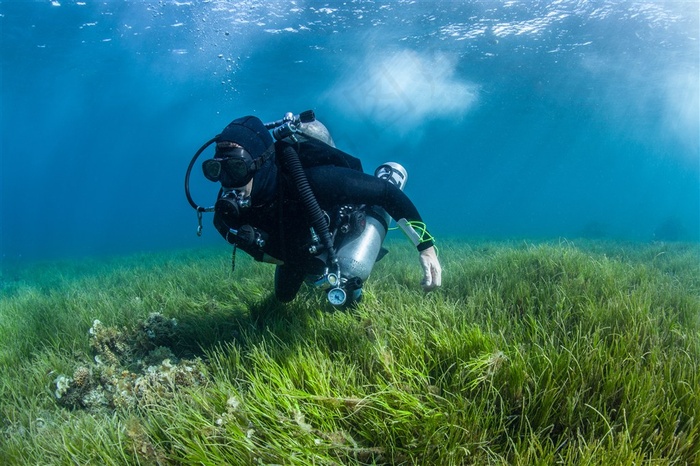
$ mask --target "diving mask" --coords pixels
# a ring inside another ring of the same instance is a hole
[[[233,148],[220,154],[216,157],[203,162],[202,167],[204,176],[209,180],[215,182],[221,182],[224,187],[240,187],[245,185],[252,179],[254,174],[262,163],[260,158],[253,160],[249,153],[243,148]]]

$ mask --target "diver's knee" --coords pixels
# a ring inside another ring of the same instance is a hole
[[[294,299],[298,292],[304,279],[304,274],[299,270],[286,265],[277,265],[275,272],[275,278],[274,282],[275,294],[275,298],[282,303],[288,303]]]

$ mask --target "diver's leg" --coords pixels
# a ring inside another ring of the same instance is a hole
[[[305,277],[305,273],[299,268],[284,264],[276,266],[274,283],[275,289],[275,295],[278,300],[285,303],[292,301],[298,292]]]

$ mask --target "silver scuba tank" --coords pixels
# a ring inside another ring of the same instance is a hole
[[[361,284],[368,278],[379,255],[391,219],[384,209],[376,206],[366,207],[364,228],[359,235],[345,238],[337,248],[337,255],[339,267],[342,277],[350,279],[359,279]],[[389,162],[378,167],[375,171],[375,176],[395,184],[399,189],[403,190],[407,179],[407,172],[399,163]],[[357,292],[355,298],[360,297]]]
[[[328,130],[324,124],[318,120],[313,120],[313,121],[300,124],[300,132],[302,136],[315,138],[335,148],[336,146]]]

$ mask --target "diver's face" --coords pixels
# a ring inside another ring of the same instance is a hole
[[[232,188],[242,197],[250,197],[250,196],[252,192],[253,179],[251,179],[247,184],[241,187]]]
[[[239,188],[243,188],[252,180],[254,173],[254,161],[248,152],[241,146],[233,142],[227,141],[222,141],[217,143],[215,157],[204,162],[202,166],[205,177],[211,181],[220,182],[225,189]]]

